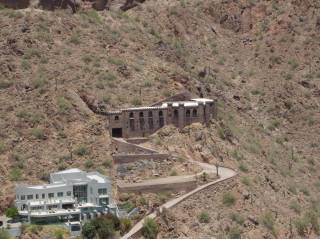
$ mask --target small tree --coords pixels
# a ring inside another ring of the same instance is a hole
[[[155,220],[151,218],[146,218],[143,225],[142,231],[142,235],[147,239],[155,239],[157,238],[158,230],[158,226]]]
[[[18,213],[18,209],[15,207],[9,207],[11,208],[7,208],[5,212],[6,217],[12,218],[16,218],[19,214]]]
[[[84,239],[93,239],[95,236],[95,228],[92,224],[91,222],[88,222],[84,224],[82,230],[82,235]]]

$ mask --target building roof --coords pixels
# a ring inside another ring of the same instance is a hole
[[[160,106],[134,107],[127,108],[114,111],[110,111],[106,114],[112,115],[113,114],[119,114],[124,111],[150,110],[159,109],[165,109],[167,108],[169,103],[171,103],[173,107],[177,107],[182,104],[185,107],[197,107],[199,104],[200,103],[204,104],[213,102],[213,100],[212,99],[202,98],[196,98],[186,101],[173,101],[163,102]]]

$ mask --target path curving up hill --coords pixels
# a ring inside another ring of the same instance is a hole
[[[219,167],[218,169],[219,179],[217,179],[213,181],[206,184],[202,185],[187,193],[177,198],[175,198],[165,203],[159,207],[160,214],[164,209],[169,209],[193,195],[200,192],[201,191],[206,188],[216,184],[223,181],[227,180],[236,176],[237,172],[229,168],[223,167]],[[131,228],[131,230],[123,236],[122,235],[121,239],[129,239],[139,233],[143,226],[143,225],[145,218],[154,218],[158,215],[157,214],[156,212],[152,212],[141,220]],[[201,162],[196,161],[191,159],[188,159],[189,162],[196,164],[203,168],[202,174],[204,172],[211,174],[216,172],[216,166]],[[180,176],[183,177],[187,177],[185,176]],[[193,177],[194,175],[190,176]]]

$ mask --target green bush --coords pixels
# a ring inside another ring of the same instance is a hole
[[[6,147],[4,143],[2,142],[0,142],[0,154],[4,153],[6,151]]]
[[[147,239],[156,239],[159,231],[158,226],[155,220],[155,219],[150,218],[146,218],[144,221],[144,223],[142,229],[142,235]]]
[[[300,214],[301,210],[301,206],[295,201],[294,201],[290,203],[290,209],[291,209],[296,213]]]
[[[44,130],[40,128],[34,128],[31,130],[31,134],[37,139],[42,139],[42,140],[46,138],[45,135]]]
[[[261,217],[261,221],[264,226],[271,231],[274,231],[275,230],[274,225],[275,227],[275,219],[271,212],[268,212],[264,213]]]
[[[81,145],[76,149],[75,149],[74,153],[79,156],[83,156],[88,154],[89,152],[86,146],[82,145]]]
[[[302,217],[303,218],[299,218],[294,221],[294,224],[298,234],[301,236],[305,236],[306,232],[307,232],[308,224],[308,220],[306,218]]]
[[[206,212],[202,212],[198,215],[198,219],[200,223],[208,223],[210,220],[209,214]]]
[[[110,159],[106,159],[103,163],[103,166],[106,168],[111,168],[113,163],[114,162]]]
[[[10,239],[10,235],[6,230],[2,229],[0,229],[0,239]]]
[[[61,113],[65,113],[69,111],[70,110],[72,106],[70,102],[65,98],[63,97],[59,97],[57,101],[59,109],[59,110]]]
[[[87,160],[85,163],[85,167],[88,169],[93,167],[94,166],[94,162],[91,160]]]
[[[232,227],[229,232],[228,234],[230,239],[240,239],[241,237],[241,233],[242,233],[240,229],[237,227]]]
[[[245,221],[243,216],[240,214],[236,213],[232,213],[230,216],[231,219],[236,222],[240,225],[242,225],[244,222]]]
[[[226,192],[225,194],[224,192],[223,199],[223,204],[227,206],[231,206],[235,204],[236,200],[236,197],[230,192]]]
[[[22,174],[21,170],[17,168],[13,168],[12,170],[11,168],[10,175],[10,180],[15,181],[19,181],[21,179],[22,175]]]
[[[64,237],[64,231],[60,229],[56,229],[58,230],[55,230],[54,234],[55,238],[56,239],[63,239]]]
[[[1,80],[0,83],[0,89],[6,89],[12,86],[13,84],[13,83],[9,81],[5,81]]]
[[[16,218],[18,215],[18,209],[15,207],[9,207],[11,208],[7,208],[5,211],[6,218],[7,217],[12,218]]]
[[[242,177],[241,180],[242,183],[247,186],[250,186],[251,184],[250,178],[246,177]]]
[[[244,163],[240,163],[239,168],[240,171],[244,172],[248,172],[249,171],[247,167]]]
[[[120,218],[120,230],[121,234],[123,234],[129,231],[132,226],[132,223],[130,219],[126,218],[122,218],[121,220]]]

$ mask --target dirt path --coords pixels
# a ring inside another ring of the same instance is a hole
[[[175,198],[165,203],[159,207],[160,213],[161,213],[164,208],[169,209],[173,207],[184,200],[193,195],[208,187],[218,183],[224,181],[237,175],[237,172],[231,169],[223,167],[219,167],[218,169],[219,179],[213,181],[206,184],[202,185],[191,191],[177,198]],[[146,217],[153,218],[157,216],[156,212],[153,212],[141,220],[136,224],[133,227],[128,233],[124,235],[121,239],[128,239],[135,235],[136,234],[142,229],[143,225],[143,223]],[[189,159],[188,160],[193,163],[197,164],[203,168],[203,172],[210,173],[216,173],[216,167],[213,165],[196,161]],[[191,175],[188,177],[193,177],[196,175]],[[183,177],[187,177],[185,176],[180,176]]]

